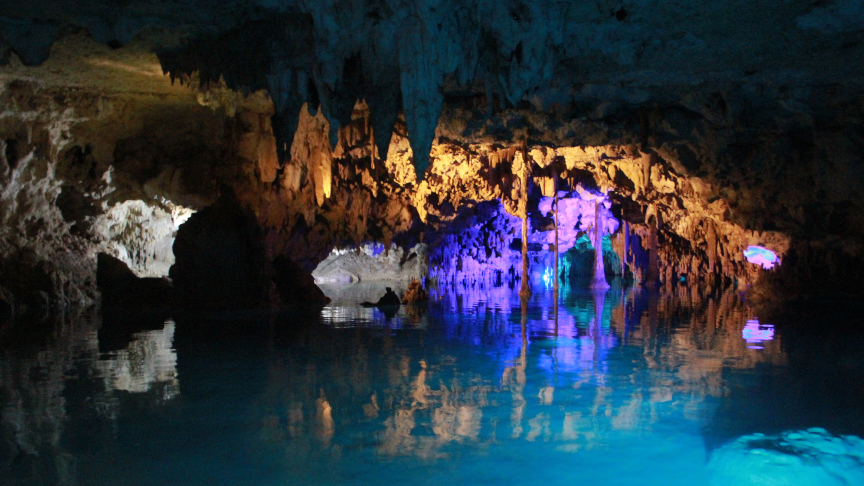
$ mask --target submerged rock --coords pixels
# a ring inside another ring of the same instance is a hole
[[[864,440],[855,436],[833,436],[822,428],[811,428],[806,430],[785,432],[778,435],[768,436],[761,434],[746,435],[714,451],[707,467],[713,473],[711,485],[795,485],[799,486],[816,485],[822,486],[864,484]]]
[[[380,298],[376,303],[364,302],[361,304],[365,307],[380,307],[393,306],[397,307],[401,305],[401,302],[397,294],[389,287],[387,287],[385,295]]]
[[[376,303],[364,302],[360,305],[364,307],[375,307],[382,311],[388,319],[395,316],[401,306],[401,302],[397,294],[389,287],[387,287],[385,295],[380,298]]]

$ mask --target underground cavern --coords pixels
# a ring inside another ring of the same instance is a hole
[[[587,482],[602,484],[864,484],[864,318],[864,0],[681,2],[665,0],[437,0],[4,0],[0,20],[0,484],[77,484],[490,484]]]

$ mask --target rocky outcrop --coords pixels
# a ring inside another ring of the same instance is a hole
[[[311,277],[288,258],[281,255],[271,262],[267,257],[260,229],[250,211],[242,207],[230,187],[224,187],[221,195],[214,204],[194,214],[181,226],[174,244],[175,264],[171,267],[170,275],[177,289],[178,301],[181,305],[197,308],[223,308],[242,309],[266,307],[291,303],[300,303],[308,305],[325,304],[329,301],[315,284]]]
[[[394,245],[388,248],[380,244],[366,244],[355,250],[335,250],[311,273],[316,282],[330,284],[348,284],[362,281],[367,282],[407,280],[405,281],[424,279],[428,274],[428,248],[426,244],[419,243],[407,252]]]
[[[135,275],[123,261],[101,252],[97,259],[97,285],[101,293],[103,309],[161,309],[170,308],[174,303],[174,295],[172,282],[165,278],[141,278]]]
[[[275,285],[282,304],[324,305],[330,302],[330,298],[326,297],[317,285],[313,277],[302,269],[288,257],[280,255],[273,261],[271,279]]]
[[[180,302],[193,307],[238,308],[250,308],[259,307],[266,304],[270,291],[267,276],[267,261],[262,242],[260,230],[252,216],[240,206],[231,190],[226,187],[225,192],[214,204],[194,214],[179,230],[173,248],[176,260],[170,271],[170,277],[174,281]]]

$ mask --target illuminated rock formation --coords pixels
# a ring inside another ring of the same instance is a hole
[[[367,282],[403,280],[424,280],[428,274],[428,247],[421,243],[406,252],[394,245],[387,249],[382,244],[372,245],[365,245],[356,250],[335,250],[311,273],[317,283],[336,284],[348,284],[362,281]]]
[[[396,6],[375,3],[253,2],[247,9],[156,0],[145,8],[135,0],[110,8],[95,0],[86,15],[64,4],[50,9],[44,1],[21,3],[0,20],[0,73],[4,111],[0,120],[0,215],[0,294],[10,307],[84,305],[95,301],[95,255],[101,250],[125,261],[138,276],[163,276],[174,257],[168,249],[181,220],[215,202],[220,185],[230,185],[261,231],[266,261],[288,257],[309,273],[334,250],[378,243],[408,251],[423,239],[430,247],[433,274],[509,272],[509,255],[501,251],[520,238],[534,275],[553,257],[533,246],[549,226],[541,198],[582,188],[607,194],[619,229],[609,233],[624,273],[647,285],[673,286],[682,279],[710,284],[761,284],[767,294],[843,287],[803,283],[854,281],[864,268],[864,220],[857,167],[860,119],[861,46],[856,36],[857,3],[776,9],[758,14],[741,4],[727,4],[699,15],[672,2],[616,4],[548,5],[521,0],[506,8],[483,0],[444,3],[433,8],[418,0]],[[530,223],[524,237],[502,233],[479,245],[476,236],[498,232],[464,224],[493,205]],[[742,251],[749,246],[766,246],[782,259],[781,268],[767,271],[745,261]],[[761,27],[721,34],[732,17]],[[451,259],[453,247],[461,233],[472,242]],[[597,265],[603,262],[601,244],[595,244]]]

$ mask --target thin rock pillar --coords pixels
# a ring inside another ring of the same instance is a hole
[[[556,314],[556,328],[557,326],[557,302],[559,294],[559,281],[560,277],[559,272],[559,256],[558,223],[559,200],[558,197],[558,183],[557,185],[558,176],[557,171],[553,171],[554,209],[554,273],[553,292],[555,300]]]
[[[528,251],[528,217],[527,213],[528,197],[528,184],[530,173],[530,165],[528,157],[527,142],[523,142],[522,152],[523,158],[523,166],[520,172],[521,188],[519,211],[522,218],[522,279],[519,294],[523,299],[531,296],[532,292],[530,288],[528,268],[529,267],[527,251]]]
[[[590,286],[593,289],[607,289],[610,287],[606,280],[604,263],[603,258],[603,236],[605,232],[605,219],[603,213],[603,202],[598,200],[595,204],[595,220],[594,229],[595,233],[594,238],[595,253],[594,274],[592,282]]]

